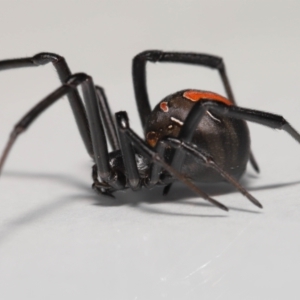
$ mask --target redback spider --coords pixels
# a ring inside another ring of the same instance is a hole
[[[130,127],[126,111],[116,112],[114,121],[103,88],[94,85],[92,77],[83,73],[72,74],[64,58],[53,53],[41,53],[29,58],[12,59],[0,61],[0,70],[16,68],[40,66],[51,62],[58,72],[62,85],[34,106],[14,127],[0,160],[0,173],[10,150],[20,133],[26,130],[33,121],[53,103],[67,95],[80,133],[87,151],[95,163],[92,169],[93,187],[98,193],[111,196],[113,192],[129,188],[135,191],[143,187],[150,188],[162,184],[166,195],[175,179],[181,181],[201,197],[224,210],[229,208],[210,197],[192,182],[208,182],[215,183],[226,180],[258,207],[263,207],[238,181],[245,170],[248,160],[258,173],[258,166],[250,150],[250,139],[246,120],[277,129],[283,129],[300,143],[300,136],[283,117],[266,112],[237,107],[222,59],[211,55],[195,53],[167,52],[152,50],[140,53],[133,58],[132,73],[135,96],[139,114],[145,135],[145,140],[141,139]],[[226,92],[227,98],[212,92],[190,89],[180,91],[166,97],[151,111],[146,86],[146,64],[148,62],[170,62],[200,65],[218,70]],[[78,91],[78,86],[82,86],[83,102]],[[113,151],[108,152],[107,139]]]

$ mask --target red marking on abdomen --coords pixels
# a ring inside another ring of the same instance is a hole
[[[183,93],[183,97],[191,101],[196,102],[203,100],[209,100],[221,102],[227,105],[233,105],[233,103],[231,101],[224,97],[218,94],[212,92],[193,90],[188,90]]]
[[[165,112],[168,112],[169,110],[168,103],[166,102],[161,102],[160,105],[161,110]]]

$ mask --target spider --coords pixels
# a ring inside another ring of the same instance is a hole
[[[40,53],[32,57],[6,60],[0,61],[0,70],[44,65],[51,62],[57,71],[62,85],[38,103],[16,124],[0,159],[0,172],[9,153],[18,136],[27,129],[36,118],[50,106],[67,94],[80,133],[86,149],[94,163],[92,169],[93,189],[100,194],[111,196],[113,192],[129,188],[136,191],[143,187],[151,188],[157,185],[164,186],[164,194],[168,193],[173,183],[178,179],[201,197],[223,210],[229,210],[226,206],[212,198],[196,186],[194,182],[206,182],[215,183],[226,180],[258,207],[263,207],[238,181],[245,170],[248,160],[258,173],[260,171],[250,148],[250,138],[246,120],[273,128],[284,130],[300,143],[300,135],[283,117],[266,112],[237,107],[222,58],[208,54],[175,52],[166,52],[155,50],[147,50],[133,57],[132,73],[135,96],[140,119],[145,135],[145,139],[140,138],[130,127],[126,111],[117,112],[114,119],[112,115],[103,88],[94,85],[92,77],[83,73],[72,74],[64,58],[54,53]],[[166,97],[151,111],[146,84],[146,62],[166,62],[190,64],[208,67],[218,70],[226,92],[227,98],[212,92],[193,89],[182,90]],[[78,90],[78,86],[82,86],[82,100]],[[109,141],[112,151],[108,151],[107,142]]]

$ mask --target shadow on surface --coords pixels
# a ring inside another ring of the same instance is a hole
[[[157,204],[160,203],[173,202],[175,201],[179,203],[201,206],[208,206],[213,207],[211,204],[207,203],[184,185],[178,182],[173,185],[168,195],[164,196],[162,195],[163,187],[158,186],[150,190],[144,189],[136,192],[129,190],[119,191],[114,194],[114,198],[96,194],[91,188],[80,180],[69,175],[59,174],[37,173],[6,171],[4,176],[15,177],[24,177],[32,179],[47,180],[58,182],[60,184],[64,184],[78,188],[83,191],[88,193],[74,197],[73,195],[72,199],[77,198],[87,198],[96,200],[95,205],[104,206],[112,206],[131,205],[135,206],[139,203]],[[226,183],[218,183],[216,184],[198,184],[198,187],[208,194],[213,197],[233,193],[238,193],[235,188]],[[241,183],[249,192],[253,191],[266,190],[286,187],[300,184],[300,181],[298,181],[266,185],[263,186],[249,187],[249,180],[246,178],[242,178]],[[239,211],[250,212],[254,212],[254,211],[231,207],[230,209]],[[200,200],[196,202],[186,200],[185,199],[196,198]],[[241,196],[247,201],[247,200],[242,194]]]
[[[30,172],[10,171],[5,171],[2,176],[22,178],[43,180],[47,180],[57,182],[61,184],[66,184],[70,186],[78,187],[81,189],[89,190],[89,186],[88,186],[81,181],[76,178],[69,175],[50,173],[36,173]]]
[[[93,205],[100,206],[107,206],[111,207],[116,206],[129,205],[145,213],[158,214],[171,216],[188,217],[223,218],[229,216],[225,214],[193,214],[170,212],[150,205],[170,202],[178,204],[205,207],[217,208],[201,199],[181,183],[175,183],[167,196],[162,196],[163,187],[157,187],[151,190],[144,189],[138,192],[134,192],[130,190],[120,191],[115,194],[115,198],[107,197],[95,194],[93,190],[83,182],[72,176],[59,174],[39,173],[33,173],[6,171],[4,176],[15,177],[25,177],[31,179],[48,180],[57,182],[64,185],[71,185],[84,192],[73,195],[69,195],[59,199],[50,204],[42,204],[38,208],[5,224],[4,228],[0,233],[0,245],[13,232],[19,227],[35,221],[38,219],[74,202],[76,200],[89,199],[95,201]],[[229,194],[237,191],[226,183],[219,184],[199,185],[200,188],[213,197],[220,195]],[[241,183],[250,191],[265,190],[286,187],[296,185],[300,183],[300,181],[285,183],[268,185],[257,187],[246,187],[250,184],[244,178]],[[262,212],[256,208],[252,210],[228,206],[230,210],[258,214]],[[149,205],[140,205],[143,203],[151,204]],[[241,196],[246,201],[248,200],[242,195]]]
[[[171,202],[175,201],[178,202],[182,201],[182,204],[187,204],[214,207],[210,204],[205,202],[194,202],[183,200],[185,199],[196,198],[201,200],[201,198],[181,183],[175,183],[172,187],[168,195],[163,196],[163,186],[158,186],[150,190],[144,189],[136,192],[129,190],[119,191],[114,194],[114,197],[109,197],[101,195],[97,195],[91,188],[80,180],[69,175],[60,174],[36,173],[6,171],[4,176],[15,177],[25,177],[30,179],[47,180],[58,182],[60,184],[66,184],[78,188],[82,191],[88,192],[87,194],[83,194],[82,198],[96,199],[95,205],[104,206],[136,205],[141,202],[152,204]],[[238,193],[235,188],[226,183],[218,183],[216,184],[198,184],[198,187],[208,194],[213,197],[233,193]],[[249,180],[246,178],[242,178],[241,183],[249,192],[253,191],[266,190],[286,187],[300,184],[300,181],[296,181],[285,183],[272,184],[263,186],[249,187]],[[246,210],[235,208],[230,208],[237,210],[245,211]],[[245,198],[242,194],[241,197]]]

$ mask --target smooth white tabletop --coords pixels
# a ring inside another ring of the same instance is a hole
[[[161,188],[136,192],[117,192],[114,200],[100,197],[91,190],[91,160],[86,153],[78,132],[66,98],[49,109],[18,140],[9,157],[0,180],[0,299],[73,299],[118,299],[122,300],[183,299],[235,299],[299,299],[300,247],[300,145],[286,133],[251,124],[252,148],[262,171],[258,175],[249,167],[241,182],[264,206],[263,210],[258,209],[240,194],[226,185],[208,187],[207,192],[230,208],[228,213],[211,206],[180,184],[174,186],[167,197],[163,197]],[[146,49],[211,53],[224,58],[235,96],[241,106],[281,114],[300,131],[300,38],[300,1],[133,1],[7,1],[2,0],[0,14],[0,59],[30,56],[43,51],[50,51],[65,56],[73,72],[85,72],[93,76],[95,82],[104,87],[113,111],[126,110],[130,117],[132,128],[142,134],[134,99],[131,75],[131,60],[134,55]],[[0,72],[0,149],[4,147],[13,125],[36,103],[58,86],[59,82],[52,66]],[[184,88],[194,88],[213,91],[224,94],[217,72],[206,68],[166,64],[148,65],[149,92],[153,106],[168,94]]]

